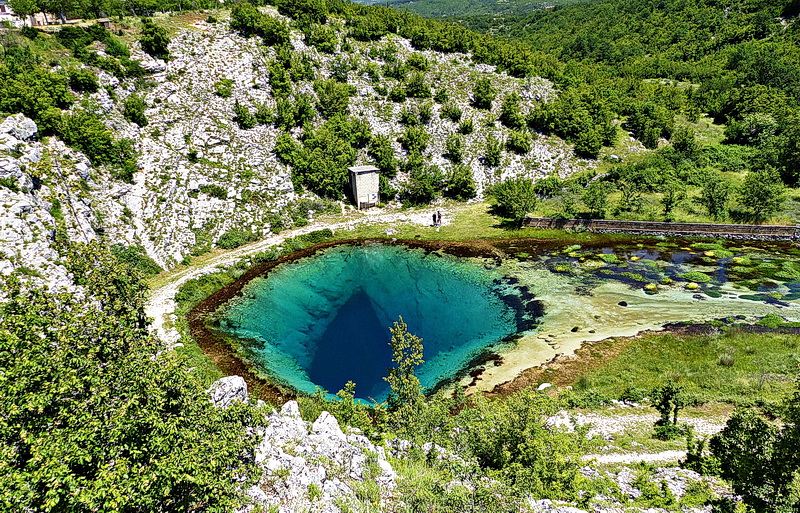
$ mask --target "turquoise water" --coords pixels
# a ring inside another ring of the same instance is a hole
[[[335,394],[349,380],[355,381],[357,397],[384,400],[389,390],[382,378],[392,364],[388,328],[401,314],[410,331],[423,339],[425,363],[416,372],[423,386],[429,389],[461,370],[485,349],[533,325],[538,312],[533,306],[532,295],[508,282],[500,274],[468,260],[401,246],[373,244],[360,246],[337,246],[273,269],[267,276],[253,280],[244,288],[242,296],[230,301],[221,312],[220,329],[242,340],[242,348],[263,374],[303,392],[314,393],[317,387]]]

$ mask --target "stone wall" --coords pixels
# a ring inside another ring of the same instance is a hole
[[[649,235],[680,236],[691,236],[732,239],[757,240],[782,240],[789,241],[800,240],[800,226],[731,224],[691,223],[683,223],[582,219],[563,219],[528,217],[525,222],[525,226],[530,227],[552,229],[566,229],[605,233],[613,232]]]

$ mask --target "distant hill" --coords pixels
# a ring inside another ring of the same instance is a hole
[[[387,1],[359,0],[358,3],[387,5],[391,7],[416,13],[428,17],[458,17],[491,16],[529,13],[533,11],[550,7],[583,2],[592,0],[393,0]]]

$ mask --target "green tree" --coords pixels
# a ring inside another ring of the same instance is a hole
[[[338,114],[348,114],[350,97],[355,94],[355,88],[352,86],[328,79],[330,80],[319,81],[314,83],[314,89],[317,94],[318,100],[318,109],[321,115],[326,118],[330,118]]]
[[[445,147],[446,151],[445,155],[452,163],[461,163],[463,159],[464,149],[464,142],[462,137],[457,134],[451,134],[447,136]]]
[[[134,123],[140,127],[145,127],[148,123],[145,113],[146,106],[144,98],[136,94],[131,94],[123,101],[123,116],[128,120]]]
[[[467,165],[454,165],[445,185],[446,191],[446,195],[460,201],[464,201],[473,198],[477,195],[477,191],[471,167]]]
[[[534,210],[537,202],[537,199],[532,180],[528,178],[514,178],[501,183],[491,189],[491,194],[497,202],[497,208],[501,214],[511,219],[520,227],[527,215]]]
[[[484,150],[484,159],[487,165],[494,167],[498,166],[501,160],[503,145],[497,138],[490,134],[486,138]]]
[[[728,200],[732,190],[732,187],[729,180],[716,172],[710,172],[701,190],[701,195],[699,199],[700,203],[705,206],[710,215],[716,220],[722,220],[728,217]]]
[[[678,413],[686,404],[685,392],[683,391],[683,387],[673,382],[669,382],[665,384],[655,388],[651,392],[651,401],[655,409],[659,412],[660,418],[655,424],[655,433],[657,438],[665,440],[673,439],[683,434],[678,425]]]
[[[767,421],[753,410],[737,410],[726,424],[725,428],[711,439],[710,448],[713,456],[719,460],[722,477],[730,481],[735,492],[742,496],[744,502],[759,513],[796,511],[800,503],[796,496],[792,498],[792,484],[794,480],[794,474],[800,467],[797,452],[797,443],[800,439],[797,435],[798,428],[790,407],[788,420],[794,420],[781,428]],[[796,393],[794,399],[800,399]]]
[[[594,181],[586,188],[582,196],[582,200],[589,210],[591,217],[596,218],[603,219],[606,215],[608,208],[608,185],[606,182],[598,181]]]
[[[162,344],[148,333],[143,306],[147,287],[131,267],[119,265],[100,243],[73,246],[67,249],[65,263],[87,295],[86,300],[67,294],[54,294],[22,286],[13,278],[4,280],[8,299],[0,305],[0,365],[4,383],[0,401],[0,501],[8,511],[149,511],[228,510],[241,504],[242,489],[252,482],[253,467],[241,457],[257,442],[246,427],[254,421],[250,407],[240,404],[224,410],[213,407],[202,385],[189,376],[176,353],[163,351]]]
[[[472,101],[473,105],[477,108],[488,110],[490,110],[493,102],[496,96],[496,91],[488,78],[483,77],[477,80],[473,88]]]
[[[235,120],[241,129],[245,130],[253,128],[257,125],[257,121],[255,117],[252,113],[249,108],[241,104],[236,100],[234,106]]]
[[[392,360],[396,366],[388,369],[388,376],[383,379],[389,384],[391,390],[388,399],[388,405],[391,410],[396,410],[404,406],[419,407],[424,400],[423,391],[419,380],[415,373],[415,368],[424,363],[422,339],[408,332],[407,326],[401,315],[389,329],[391,336],[390,346],[392,351]]]
[[[516,130],[522,129],[525,123],[525,119],[521,112],[519,103],[520,99],[519,95],[515,92],[504,97],[501,108],[499,119],[504,126]]]
[[[169,56],[168,46],[170,42],[170,39],[165,28],[156,24],[150,19],[144,18],[141,20],[142,26],[139,41],[143,51],[154,57],[165,58]]]
[[[781,179],[779,172],[773,167],[767,166],[761,169],[750,171],[737,190],[739,204],[756,220],[763,220],[779,212],[786,197],[786,188]]]

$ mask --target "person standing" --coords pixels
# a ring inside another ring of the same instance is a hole
[[[432,216],[433,222],[433,226],[435,227],[439,226],[437,224],[438,216],[437,218],[437,213],[433,213]]]
[[[441,226],[442,224],[442,216],[441,211],[437,211],[437,220],[436,224],[437,226]]]

